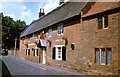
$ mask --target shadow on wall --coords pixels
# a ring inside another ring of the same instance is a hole
[[[3,77],[12,77],[12,76],[9,71],[5,63],[0,59],[0,76]]]

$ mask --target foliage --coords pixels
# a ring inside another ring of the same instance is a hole
[[[9,49],[14,48],[15,44],[15,39],[17,39],[17,48],[19,48],[19,37],[21,33],[26,27],[26,23],[25,22],[20,20],[14,21],[13,18],[12,18],[9,16],[4,16],[1,12],[0,15],[2,15],[2,48],[6,48]]]

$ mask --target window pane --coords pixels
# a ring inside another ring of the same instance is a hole
[[[102,17],[101,17],[99,18],[98,19],[98,29],[102,29]]]
[[[107,64],[111,64],[112,62],[112,53],[111,48],[107,48]]]
[[[61,47],[58,47],[58,50],[61,50]]]
[[[100,53],[99,48],[95,48],[95,53],[96,61],[94,61],[98,64],[100,64]]]
[[[58,28],[58,34],[64,33],[63,32],[63,25],[61,24],[62,25],[58,26],[57,30]]]
[[[56,28],[58,29],[58,34],[60,34],[60,27]]]
[[[63,24],[61,27],[61,33],[63,33]]]
[[[104,28],[108,28],[108,16],[105,16],[104,19]]]
[[[61,58],[61,56],[58,56],[58,58]]]
[[[106,64],[106,53],[105,48],[101,48],[101,64]]]
[[[49,29],[48,32],[48,36],[51,36],[52,32],[52,29]]]

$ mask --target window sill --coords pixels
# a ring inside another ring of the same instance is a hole
[[[58,36],[63,35],[65,35],[63,33],[61,34],[57,34]]]
[[[58,60],[54,59],[57,61],[64,61],[62,60]]]
[[[102,66],[112,66],[112,64],[96,64],[95,62],[95,65]]]
[[[102,65],[107,65],[105,64],[99,64]]]
[[[105,29],[109,29],[107,28],[102,28]]]

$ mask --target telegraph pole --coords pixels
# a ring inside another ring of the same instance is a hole
[[[17,38],[15,38],[15,43],[14,52],[14,56],[16,56],[16,50]]]

